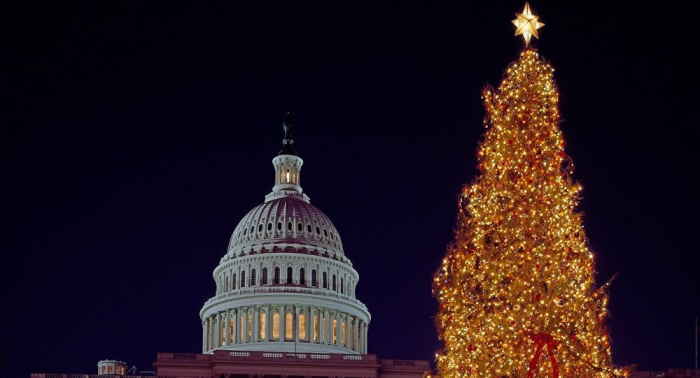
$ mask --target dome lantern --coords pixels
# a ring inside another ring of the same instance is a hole
[[[282,150],[279,153],[272,161],[275,171],[275,183],[271,193],[266,196],[266,202],[277,198],[290,195],[299,197],[308,202],[309,198],[302,194],[302,189],[300,185],[300,172],[303,160],[296,155],[293,146],[293,140],[292,136],[293,126],[290,113],[287,113],[285,120],[283,123],[284,135]]]

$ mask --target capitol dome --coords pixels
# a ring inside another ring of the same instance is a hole
[[[269,352],[366,354],[368,325],[371,317],[365,305],[354,297],[359,275],[345,255],[339,233],[329,218],[319,209],[312,204],[300,185],[300,169],[304,161],[296,155],[293,146],[291,117],[288,113],[283,126],[285,132],[282,149],[272,161],[275,171],[275,184],[263,203],[250,210],[234,229],[226,252],[213,272],[217,293],[206,302],[200,312],[203,330],[202,353],[211,353],[215,350],[230,350],[232,354],[248,351],[265,351]]]

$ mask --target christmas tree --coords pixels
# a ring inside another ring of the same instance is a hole
[[[610,340],[606,325],[609,281],[596,288],[594,278],[594,258],[588,247],[581,214],[576,211],[582,187],[571,179],[574,164],[564,151],[565,142],[559,126],[558,93],[553,74],[554,68],[528,43],[542,25],[526,3],[525,9],[513,22],[516,26],[516,34],[525,37],[525,46],[518,59],[508,66],[497,90],[487,85],[481,94],[487,113],[484,119],[486,130],[477,148],[478,175],[474,182],[464,187],[461,193],[455,235],[434,278],[433,291],[440,307],[435,323],[445,347],[437,356],[438,375],[445,377],[620,377],[629,375],[629,369],[613,367]]]

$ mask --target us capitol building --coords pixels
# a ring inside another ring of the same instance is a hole
[[[365,305],[355,297],[355,289],[360,276],[344,252],[340,235],[330,219],[319,209],[312,204],[300,185],[300,172],[303,162],[294,149],[292,135],[293,126],[289,114],[283,124],[285,132],[281,151],[272,161],[275,172],[275,184],[263,203],[248,212],[233,231],[227,251],[213,273],[217,294],[206,302],[200,312],[203,331],[202,353],[210,353],[215,350],[313,353],[366,354],[368,327],[371,317]]]
[[[163,377],[168,378],[421,378],[432,373],[428,360],[388,360],[368,353],[368,328],[371,318],[368,308],[354,296],[360,276],[344,252],[340,234],[328,217],[312,204],[300,185],[300,171],[304,161],[294,151],[292,118],[288,113],[283,124],[284,135],[281,151],[272,160],[274,168],[274,186],[263,202],[248,212],[234,229],[225,254],[213,272],[216,288],[215,295],[205,302],[200,312],[202,331],[201,353],[158,353],[152,371],[133,371],[125,362],[117,360],[99,360],[97,374],[60,374],[32,373],[31,378]]]
[[[205,302],[200,312],[202,324],[202,354],[172,353],[158,353],[154,367],[158,377],[292,378],[352,377],[357,378],[420,378],[430,373],[430,361],[379,359],[377,355],[368,354],[368,328],[371,318],[368,308],[354,295],[360,276],[344,252],[340,234],[328,217],[311,203],[300,184],[300,173],[303,161],[295,152],[291,117],[288,113],[283,124],[284,136],[279,154],[272,159],[274,170],[274,186],[263,202],[248,212],[234,229],[225,254],[213,272],[216,289],[215,295]]]

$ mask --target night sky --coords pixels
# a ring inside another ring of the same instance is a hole
[[[523,44],[510,21],[523,9],[524,0],[484,2],[192,2],[166,1],[20,2],[4,5],[2,13],[2,303],[2,377],[26,377],[32,372],[95,373],[98,360],[115,358],[141,370],[150,370],[158,352],[201,353],[200,307],[216,292],[212,274],[238,221],[270,192],[275,180],[271,161],[280,151],[285,113],[292,112],[296,150],[304,161],[301,184],[311,201],[333,221],[360,279],[356,294],[371,312],[368,349],[381,358],[432,360],[440,346],[433,320],[438,304],[431,294],[431,280],[452,237],[460,188],[477,177],[475,154],[485,112],[479,96],[486,83],[497,86],[508,63],[517,59]],[[637,364],[641,371],[695,366],[695,317],[700,315],[697,181],[699,177],[696,62],[697,42],[690,11],[680,0],[611,9],[607,2],[533,1],[529,4],[545,25],[534,45],[555,69],[566,149],[576,166],[573,178],[584,186],[580,210],[595,259],[598,285],[618,274],[610,289],[612,352],[615,365]]]

